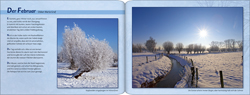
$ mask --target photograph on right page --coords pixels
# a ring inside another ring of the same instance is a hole
[[[132,7],[132,88],[243,88],[243,7]]]

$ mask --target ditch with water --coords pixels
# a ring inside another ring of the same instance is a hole
[[[155,88],[174,88],[175,84],[179,81],[180,81],[184,72],[183,73],[183,68],[185,67],[181,66],[181,64],[179,62],[172,58],[170,58],[172,63],[171,71],[162,79],[157,83],[156,82]]]

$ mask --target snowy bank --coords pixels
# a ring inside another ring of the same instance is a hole
[[[191,72],[190,68],[192,67],[191,64],[192,63],[189,63],[184,59],[178,56],[173,55],[169,55],[169,57],[176,59],[183,67],[184,65],[184,69],[183,70],[184,74],[180,76],[182,76],[182,79],[178,82],[176,83],[175,88],[186,88],[191,87],[191,83],[192,79]]]
[[[171,69],[171,60],[167,57],[163,56],[163,57],[157,60],[146,63],[144,58],[143,56],[143,58],[139,57],[133,57],[133,67],[132,82],[133,88],[137,88],[141,87],[142,84],[146,82],[150,82],[154,81],[154,79],[161,76],[165,76]],[[137,65],[141,62],[143,62],[143,64],[139,65]]]
[[[243,71],[242,56],[242,52],[233,52],[229,53],[220,53],[206,54],[184,55],[192,59],[196,68],[198,68],[198,69],[199,74],[198,87],[205,88],[220,88],[220,78],[219,71],[222,71],[223,73],[224,83],[224,87],[227,88],[242,88],[243,86]]]
[[[147,53],[133,53],[133,57],[132,55],[133,59],[132,58],[133,62],[133,66],[143,65],[141,64],[144,63],[142,64],[146,63],[146,57],[148,57],[148,62],[155,61],[155,55],[157,57],[157,61],[160,57],[160,54],[156,54],[149,52],[145,52]]]
[[[108,88],[106,87],[117,88],[118,86],[118,68],[116,67],[109,67],[109,68],[102,71],[92,71],[85,73],[81,74],[83,75],[77,79],[74,78],[72,74],[76,72],[76,70],[71,70],[66,67],[69,66],[69,63],[58,63],[58,71],[57,75],[58,83],[58,88]]]
[[[186,60],[178,56],[174,55],[170,55],[168,56],[176,60],[183,66],[187,65],[188,63]]]

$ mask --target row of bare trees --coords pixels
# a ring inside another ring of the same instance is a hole
[[[240,51],[244,50],[243,49],[243,42],[241,40],[237,41],[234,39],[228,39],[223,42],[215,41],[213,41],[211,42],[210,47],[208,50],[209,51],[214,51],[227,52],[225,51],[229,52],[233,51],[237,51],[237,49]]]
[[[240,51],[242,51],[243,47],[243,45],[242,41],[236,41],[233,39],[229,39],[222,42],[216,41],[212,41],[210,45],[210,48],[206,49],[206,47],[201,45],[202,44],[189,44],[185,49],[184,46],[182,43],[177,43],[174,49],[174,44],[172,42],[168,41],[163,43],[163,49],[169,54],[171,53],[169,52],[175,49],[180,53],[181,51],[185,51],[188,53],[186,54],[197,53],[204,53],[206,50],[210,52],[211,51],[223,52],[228,51],[228,52],[233,51],[237,51],[237,48]],[[155,40],[151,36],[150,39],[146,41],[145,46],[145,47],[141,44],[132,45],[132,52],[140,52],[148,50],[148,51],[153,52],[158,51],[156,50],[161,50],[161,48],[156,48],[156,44],[157,44]]]
[[[164,50],[167,51],[168,54],[170,54],[170,51],[174,50],[173,49],[177,50],[179,53],[180,55],[180,52],[185,50],[187,53],[188,54],[193,52],[196,53],[204,53],[204,52],[206,49],[206,47],[201,45],[202,44],[189,44],[185,49],[184,46],[182,43],[177,43],[174,49],[174,45],[172,42],[168,41],[166,42],[164,42],[163,45]]]
[[[194,53],[197,52],[197,53],[200,52],[200,53],[205,51],[205,46],[203,46],[195,44],[191,44],[186,47],[188,48],[184,48],[184,45],[181,43],[177,43],[174,49],[174,45],[172,42],[168,41],[166,42],[163,43],[163,48],[166,52],[167,51],[168,54],[170,54],[170,50],[171,51],[175,49],[176,50],[180,53],[181,51],[186,50],[188,54],[189,53],[190,53],[194,51]],[[141,44],[132,44],[132,52],[141,52],[147,50],[151,52],[154,52],[158,50],[161,50],[160,46],[159,48],[156,48],[156,44],[157,44],[155,40],[155,38],[154,40],[151,36],[150,39],[146,41],[145,46],[145,47]]]
[[[202,44],[189,44],[186,49],[187,54],[191,53],[190,54],[193,52],[194,54],[197,53],[204,53],[204,52],[206,49],[206,47],[201,45]]]

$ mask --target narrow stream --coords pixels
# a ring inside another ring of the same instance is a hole
[[[170,58],[172,63],[172,67],[170,72],[160,81],[156,84],[155,88],[173,88],[177,82],[181,80],[182,77],[180,76],[183,72],[183,68],[180,64],[179,62],[172,58]]]

